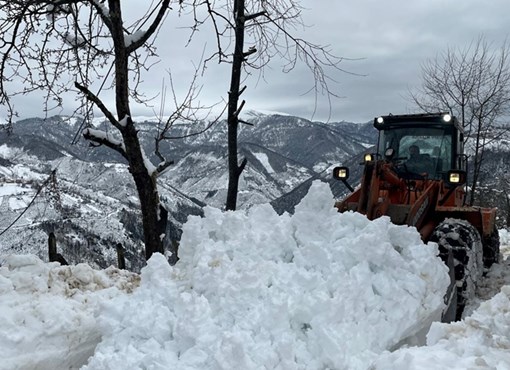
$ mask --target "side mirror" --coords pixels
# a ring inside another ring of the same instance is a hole
[[[390,147],[391,148],[387,148],[384,153],[384,156],[387,161],[391,161],[395,155],[395,151],[394,149]]]

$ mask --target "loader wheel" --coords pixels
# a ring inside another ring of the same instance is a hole
[[[460,320],[465,306],[468,301],[474,297],[476,286],[483,273],[483,250],[480,236],[477,230],[467,221],[455,219],[447,219],[436,227],[429,241],[438,242],[441,259],[447,263],[447,259],[450,252],[453,257],[453,265],[457,291],[457,299],[456,320]]]
[[[489,268],[495,263],[498,263],[499,259],[500,249],[499,233],[497,228],[495,225],[493,231],[489,237],[484,238],[483,243],[483,257],[484,267]]]

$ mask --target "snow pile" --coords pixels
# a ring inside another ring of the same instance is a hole
[[[166,369],[170,368],[185,369],[314,369],[333,368],[366,369],[379,353],[396,346],[407,337],[412,336],[432,318],[438,319],[449,280],[446,267],[437,256],[437,245],[423,245],[415,229],[391,224],[387,217],[370,222],[359,213],[338,214],[332,206],[333,197],[327,185],[316,181],[293,215],[278,216],[269,205],[256,206],[247,211],[225,212],[211,208],[206,209],[204,218],[193,217],[185,224],[180,249],[181,261],[172,269],[161,255],[154,255],[142,271],[140,287],[131,295],[118,295],[103,304],[97,314],[103,338],[85,369]]]
[[[499,229],[500,245],[500,253],[503,255],[510,255],[510,232],[506,229],[501,229],[500,231]]]
[[[6,144],[2,144],[1,146],[0,144],[0,155],[2,158],[6,158],[10,156],[12,156],[12,152],[15,151],[16,151],[16,149],[8,147]],[[1,124],[1,118],[0,120],[0,126]],[[19,150],[18,151],[19,153]]]
[[[84,264],[73,266],[61,266],[57,263],[45,263],[33,255],[12,255],[0,258],[0,311],[2,319],[0,321],[0,340],[1,356],[0,369],[61,369],[84,363],[93,353],[96,345],[100,339],[100,334],[94,314],[99,302],[120,294],[131,291],[138,285],[139,276],[113,268],[97,271]]]
[[[510,286],[504,286],[499,293],[490,300],[482,303],[478,309],[469,317],[462,321],[449,324],[433,323],[427,338],[427,346],[402,349],[395,352],[381,355],[372,369],[415,370],[427,370],[432,368],[437,370],[491,369],[510,369]]]
[[[427,346],[401,349],[393,353],[384,353],[376,362],[372,369],[423,370],[432,368],[437,370],[456,369],[460,370],[469,369],[491,369],[510,370],[510,233],[505,229],[499,230],[501,246],[501,262],[492,266],[477,285],[477,297],[466,308],[464,321],[449,324],[433,323],[427,338]]]

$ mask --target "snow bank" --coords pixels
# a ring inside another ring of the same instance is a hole
[[[387,217],[370,222],[364,216],[352,213],[338,214],[332,206],[333,197],[327,185],[316,182],[293,214],[278,216],[269,205],[256,206],[247,211],[225,212],[211,208],[206,209],[204,218],[192,217],[184,226],[180,249],[181,261],[172,269],[161,255],[154,255],[142,271],[140,287],[131,295],[119,295],[104,303],[98,313],[99,325],[103,338],[85,369],[264,369],[314,369],[333,368],[366,369],[378,354],[395,346],[405,338],[414,334],[432,317],[437,318],[443,306],[443,296],[449,281],[446,267],[437,256],[437,245],[423,245],[415,229],[391,224]]]
[[[0,145],[0,156],[4,158],[8,158],[12,153],[12,152],[16,150],[9,147],[5,144],[1,144],[3,145]],[[2,123],[0,118],[0,120],[0,126]]]
[[[95,318],[95,311],[99,302],[124,292],[133,290],[138,283],[138,275],[111,268],[101,271],[97,271],[84,264],[73,266],[61,266],[57,263],[45,263],[33,255],[13,255],[0,257],[0,342],[1,354],[0,369],[10,370],[15,369],[64,369],[85,363],[92,354],[101,337]]]
[[[479,308],[469,317],[462,321],[449,324],[433,323],[427,338],[427,346],[402,349],[392,353],[385,353],[376,362],[373,369],[414,370],[427,370],[432,368],[436,370],[493,369],[510,369],[510,286],[504,286],[498,294],[488,301],[482,302]]]
[[[500,245],[500,253],[503,255],[510,255],[510,232],[506,229],[501,229],[500,231],[499,229]]]

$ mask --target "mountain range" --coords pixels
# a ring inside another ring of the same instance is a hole
[[[98,267],[116,264],[116,245],[124,246],[128,269],[138,271],[144,264],[139,204],[133,182],[123,157],[106,147],[91,147],[80,135],[85,121],[74,118],[55,116],[44,119],[36,118],[18,121],[10,134],[0,130],[0,254],[14,252],[30,252],[47,259],[47,238],[51,231],[57,236],[59,252],[71,263],[87,262]],[[294,116],[248,112],[242,119],[250,124],[241,125],[239,132],[239,155],[249,160],[239,185],[238,208],[245,208],[261,203],[270,203],[278,213],[292,212],[316,178],[328,182],[335,196],[341,199],[347,192],[345,186],[331,178],[332,168],[340,164],[350,166],[352,175],[351,183],[355,186],[361,175],[362,154],[372,151],[377,139],[377,132],[370,123],[332,122],[315,122]],[[215,122],[200,121],[193,125],[175,124],[170,134],[176,138],[163,143],[160,152],[175,164],[158,179],[162,202],[169,211],[169,223],[166,235],[168,244],[180,240],[182,225],[190,215],[201,215],[205,206],[224,208],[227,185],[227,126],[225,121]],[[504,134],[487,148],[481,176],[480,199],[487,206],[500,206],[500,225],[510,225],[510,176],[507,170],[510,154],[510,139]],[[142,145],[150,156],[158,124],[154,119],[137,119]],[[106,130],[107,125],[99,119],[91,124]]]
[[[125,162],[117,153],[103,147],[91,147],[80,135],[84,120],[58,116],[43,119],[39,118],[21,120],[14,125],[12,133],[0,132],[0,253],[17,252],[29,252],[47,258],[47,236],[52,231],[57,237],[59,249],[69,262],[77,263],[86,261],[101,267],[116,263],[116,246],[119,242],[125,249],[128,268],[137,271],[144,263],[141,225],[137,198],[134,185]],[[248,112],[243,119],[250,125],[242,125],[239,131],[239,146],[240,158],[247,157],[248,163],[240,181],[238,207],[243,208],[256,204],[270,202],[279,213],[290,212],[306,192],[311,181],[318,178],[331,182],[332,191],[339,196],[346,192],[345,186],[331,181],[331,168],[341,163],[356,162],[356,157],[376,143],[376,133],[370,123],[359,124],[347,122],[314,122],[294,116]],[[226,199],[227,177],[227,129],[225,121],[219,121],[199,135],[193,135],[209,126],[209,122],[204,121],[191,125],[174,125],[171,134],[178,139],[169,140],[160,148],[163,155],[176,163],[158,181],[162,200],[169,212],[169,223],[167,235],[169,242],[179,240],[181,226],[190,215],[201,215],[204,206],[223,207]],[[158,123],[150,119],[138,119],[137,123],[146,153],[150,153]],[[93,125],[105,129],[106,125],[99,120]]]

